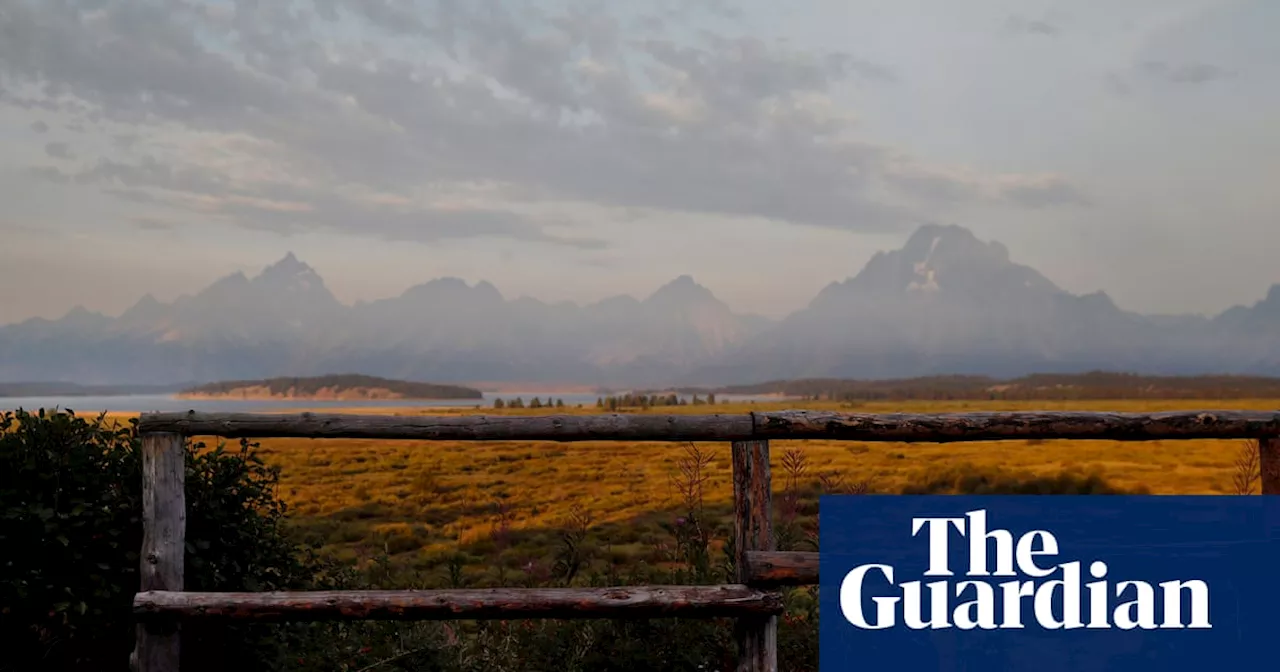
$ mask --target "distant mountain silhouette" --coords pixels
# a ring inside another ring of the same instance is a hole
[[[347,306],[336,300],[317,273],[291,253],[251,278],[240,272],[224,277],[196,294],[165,304],[148,295],[115,319],[77,307],[59,320],[34,319],[0,328],[0,380],[72,381],[81,383],[144,384],[322,374],[338,370],[410,380],[437,381],[579,382],[616,385],[735,384],[790,378],[831,377],[884,378],[946,374],[1003,376],[1107,370],[1157,374],[1234,373],[1280,375],[1280,284],[1256,305],[1234,307],[1213,318],[1190,316],[1146,316],[1119,309],[1104,292],[1074,296],[1031,268],[1013,262],[1003,244],[982,241],[960,226],[927,225],[915,231],[900,250],[877,253],[856,276],[827,286],[804,308],[779,321],[736,314],[690,276],[680,276],[642,300],[623,295],[584,305],[505,298],[493,284],[442,277],[410,288],[397,297]]]
[[[738,316],[688,275],[676,279],[643,301],[622,295],[584,306],[567,303],[549,304],[526,298],[509,301],[489,282],[470,285],[458,278],[439,278],[407,289],[398,297],[346,306],[336,300],[315,271],[290,253],[252,278],[238,272],[220,279],[196,294],[163,304],[148,294],[116,319],[76,308],[59,320],[34,319],[0,328],[0,380],[30,380],[117,384],[315,375],[344,370],[403,379],[442,381],[658,381],[740,344],[769,323],[762,318]]]

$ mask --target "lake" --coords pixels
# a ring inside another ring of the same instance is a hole
[[[0,397],[0,410],[72,409],[79,416],[91,416],[103,412],[182,412],[193,410],[204,412],[283,412],[332,408],[352,409],[357,408],[491,408],[498,397],[508,401],[520,397],[527,404],[535,396],[545,402],[547,398],[562,399],[567,406],[594,407],[596,400],[602,395],[582,393],[551,393],[532,391],[530,392],[484,393],[483,400],[468,399],[446,400],[411,400],[403,399],[381,400],[238,399],[180,399],[171,395],[67,396],[35,397]],[[741,395],[717,395],[717,400],[726,402],[777,401],[777,397]]]

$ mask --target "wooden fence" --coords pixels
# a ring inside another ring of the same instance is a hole
[[[926,415],[784,411],[741,414],[679,415],[412,416],[205,414],[143,414],[139,422],[143,450],[144,538],[141,553],[141,591],[135,596],[134,611],[139,622],[134,664],[138,672],[174,672],[179,669],[180,625],[184,619],[203,618],[288,621],[380,619],[432,620],[545,618],[734,617],[739,672],[777,671],[777,618],[784,608],[776,587],[818,582],[818,553],[776,552],[772,530],[769,439],[809,439],[893,442],[943,442],[1048,439],[1140,441],[1202,439],[1258,439],[1262,494],[1280,494],[1280,412],[1198,411],[1148,414],[1039,412],[943,414]],[[184,439],[191,436],[341,438],[489,441],[732,441],[737,584],[708,586],[637,586],[596,588],[236,593],[186,593],[183,581],[185,530]]]

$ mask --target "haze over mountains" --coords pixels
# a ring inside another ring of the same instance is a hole
[[[1280,284],[1256,305],[1232,307],[1214,318],[1146,316],[1121,310],[1103,292],[1081,296],[1065,292],[1032,268],[1014,263],[1001,243],[980,241],[962,227],[930,225],[919,228],[900,250],[876,254],[855,277],[826,286],[806,307],[779,321],[737,314],[689,276],[678,277],[643,300],[622,295],[586,305],[505,298],[493,285],[443,277],[410,288],[398,297],[348,306],[337,301],[314,270],[290,254],[252,278],[237,272],[197,293],[166,304],[147,296],[116,319],[77,308],[58,320],[35,319],[0,327],[0,381],[70,381],[92,384],[147,384],[353,372],[401,379],[453,382],[593,383],[610,385],[729,384],[799,377],[891,378],[939,374],[1014,376],[1037,372],[1124,371],[1155,374],[1233,373],[1280,376]]]

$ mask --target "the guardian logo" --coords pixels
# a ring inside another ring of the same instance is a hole
[[[1047,629],[1211,629],[1209,585],[1198,579],[1164,581],[1157,584],[1134,580],[1109,581],[1107,563],[1101,559],[1060,561],[1058,541],[1051,532],[1035,529],[1015,539],[1009,530],[988,528],[986,510],[975,510],[955,518],[913,518],[911,536],[928,539],[928,568],[924,577],[957,577],[948,561],[948,546],[954,532],[968,541],[968,565],[960,580],[945,578],[925,582],[914,580],[897,583],[894,567],[886,564],[863,564],[845,574],[838,595],[844,618],[859,629],[881,630],[903,625],[914,630],[953,628],[991,630],[1025,628],[1024,619]],[[864,608],[864,595],[870,593],[874,609],[871,615]],[[994,550],[994,567],[989,566],[989,550]]]

